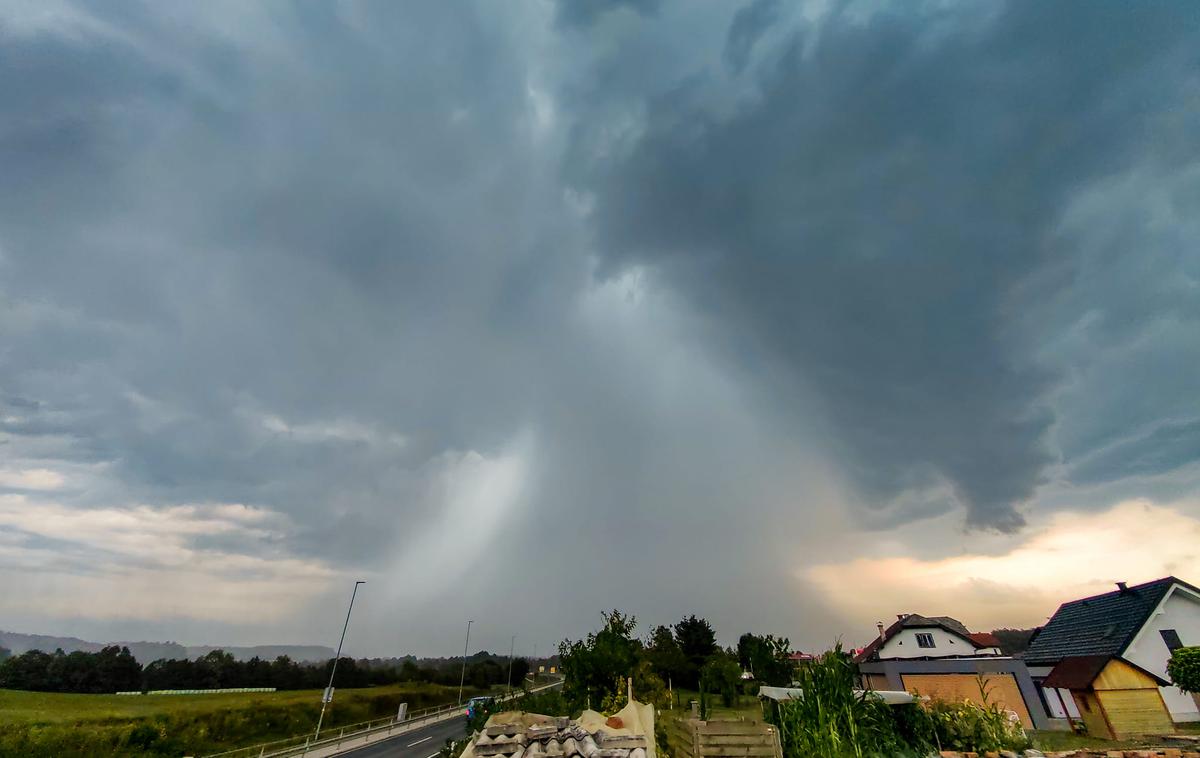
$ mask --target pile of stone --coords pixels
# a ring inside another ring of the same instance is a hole
[[[584,758],[648,758],[646,737],[638,735],[617,735],[602,731],[590,732],[564,716],[548,723],[527,726],[517,721],[488,725],[476,739],[473,748],[474,755],[483,758],[501,757],[506,758],[570,758],[577,756]]]

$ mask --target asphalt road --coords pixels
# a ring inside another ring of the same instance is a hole
[[[466,736],[466,716],[459,716],[449,721],[439,723],[382,741],[373,743],[362,748],[341,754],[347,758],[433,758],[441,749],[447,739],[460,739]]]

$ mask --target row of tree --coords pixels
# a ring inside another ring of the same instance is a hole
[[[333,659],[322,663],[299,663],[283,655],[270,662],[257,657],[241,662],[231,654],[218,649],[196,659],[157,660],[143,667],[125,647],[110,646],[96,653],[78,651],[66,654],[61,649],[52,654],[34,651],[15,656],[0,656],[0,688],[54,692],[96,693],[172,689],[200,689],[270,687],[282,690],[323,688],[328,682]],[[336,686],[343,688],[363,687],[403,682],[424,682],[457,686],[463,673],[461,658],[441,660],[420,665],[413,658],[387,664],[343,657],[338,663]],[[468,658],[465,673],[466,684],[479,688],[505,683],[509,675],[509,661],[505,658],[483,653]],[[524,658],[512,660],[511,681],[518,683],[528,674],[529,664]]]
[[[655,702],[665,702],[668,689],[678,687],[719,695],[730,702],[739,690],[744,672],[758,683],[779,686],[789,685],[797,672],[790,656],[790,643],[786,638],[743,634],[736,649],[721,649],[710,622],[692,615],[671,626],[657,626],[644,641],[635,635],[636,618],[615,610],[606,614],[603,628],[578,641],[566,640],[560,644],[559,656],[565,676],[564,695],[574,703],[604,709],[611,708],[623,699],[625,677],[632,676],[639,700]]]

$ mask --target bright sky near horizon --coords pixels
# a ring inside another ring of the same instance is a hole
[[[473,647],[531,653],[596,628],[606,607],[636,614],[642,632],[692,613],[711,619],[725,644],[746,631],[787,635],[799,649],[862,644],[898,612],[956,616],[974,629],[1040,624],[1062,601],[1171,573],[1200,584],[1200,26],[1193,3],[612,0],[185,4],[0,0],[0,585],[0,629],[96,639],[176,640],[193,644],[335,643],[353,580],[364,579],[347,645],[354,655],[455,654],[471,618]]]

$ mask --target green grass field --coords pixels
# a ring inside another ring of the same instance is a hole
[[[270,693],[242,693],[206,695],[148,695],[128,696],[48,693],[0,690],[0,724],[56,724],[153,718],[162,715],[199,714],[224,709],[239,709],[319,704],[321,690],[301,690]],[[337,690],[335,702],[339,705],[387,697],[413,696],[409,708],[427,707],[434,704],[455,701],[457,688],[419,684],[406,684],[373,688]],[[418,700],[422,705],[413,705]]]
[[[320,690],[204,695],[149,695],[127,696],[44,693],[0,690],[0,756],[160,756],[208,753],[298,735],[314,727],[320,705]],[[394,715],[401,702],[408,702],[410,711],[456,702],[457,687],[413,683],[373,688],[339,690],[324,720],[330,728]],[[478,690],[466,688],[464,698],[483,693]]]

